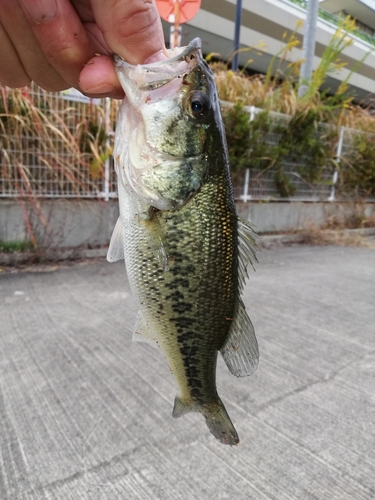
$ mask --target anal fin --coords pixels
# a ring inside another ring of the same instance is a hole
[[[199,406],[193,402],[187,403],[182,402],[178,395],[176,396],[172,413],[173,418],[178,418],[188,413],[196,412],[200,412]]]
[[[133,340],[135,341],[148,343],[148,344],[158,348],[159,345],[158,338],[153,332],[149,325],[142,315],[139,310],[137,317],[135,326],[133,332]]]

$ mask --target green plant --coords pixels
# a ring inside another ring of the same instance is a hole
[[[323,9],[319,8],[318,13],[319,17],[339,27],[341,23],[342,18]],[[372,36],[356,27],[350,34],[355,36],[361,39],[374,46],[375,46],[375,37]],[[288,0],[295,4],[296,4],[305,9],[307,8],[307,0]]]
[[[80,124],[80,134],[78,138],[80,151],[89,157],[89,172],[92,179],[100,179],[103,175],[103,166],[105,162],[112,154],[112,148],[107,143],[107,134],[102,122],[97,120],[97,121],[88,120]]]
[[[335,153],[335,147],[337,140],[337,128],[321,130],[320,117],[315,110],[308,110],[307,113],[298,113],[293,116],[283,130],[281,136],[278,146],[284,155],[288,155],[294,163],[298,163],[303,157],[303,167],[299,167],[299,174],[310,184],[321,182],[323,170],[331,161]]]
[[[285,164],[295,164],[296,174],[308,184],[312,185],[324,182],[324,175],[328,166],[334,167],[335,147],[337,140],[337,129],[328,127],[322,130],[320,123],[320,114],[310,110],[305,113],[297,113],[289,119],[280,119],[275,122],[275,118],[267,111],[255,113],[251,122],[249,111],[242,106],[238,104],[224,113],[224,121],[226,129],[232,176],[236,181],[247,167],[252,171],[251,178],[255,180],[268,170],[272,170],[277,191],[281,197],[290,197],[295,194],[296,188],[291,179],[285,172]]]
[[[346,63],[340,61],[340,56],[345,48],[353,44],[354,40],[351,36],[356,30],[355,22],[349,15],[343,18],[340,18],[337,29],[323,53],[318,66],[313,73],[309,82],[300,82],[299,85],[307,85],[307,90],[300,98],[301,103],[308,102],[318,93],[330,72],[339,71],[346,66]],[[368,56],[370,51],[365,56],[352,67],[348,75],[341,83],[334,95],[327,98],[326,92],[322,94],[322,100],[327,108],[331,108],[336,106],[341,107],[346,103],[350,103],[352,98],[345,94],[348,89],[348,82],[352,75]]]
[[[353,138],[353,144],[352,153],[347,157],[342,159],[340,163],[340,191],[345,195],[351,195],[355,194],[358,197],[375,197],[375,158],[374,135],[356,133]]]
[[[23,252],[32,250],[35,246],[29,241],[1,241],[0,239],[0,252],[12,253],[15,252]]]
[[[223,114],[224,125],[225,127],[229,159],[232,176],[234,180],[240,176],[245,169],[249,167],[250,158],[249,153],[253,143],[251,135],[252,125],[251,127],[249,111],[244,110],[242,104],[238,103],[232,107],[224,109]]]
[[[319,65],[309,83],[308,90],[302,97],[298,95],[300,61],[288,63],[288,55],[299,43],[294,32],[289,37],[285,34],[285,46],[271,61],[266,74],[248,77],[242,72],[224,71],[223,64],[214,64],[213,68],[221,99],[237,103],[233,110],[224,112],[232,172],[235,181],[246,168],[251,168],[251,179],[258,179],[268,170],[272,170],[276,187],[281,197],[289,197],[296,193],[292,179],[286,172],[286,164],[293,164],[293,175],[299,176],[311,187],[319,183],[327,183],[327,167],[332,173],[337,166],[336,151],[340,126],[375,134],[375,118],[369,110],[353,103],[353,97],[348,92],[348,81],[353,72],[365,58],[349,71],[348,76],[334,93],[319,91],[331,70],[340,70],[344,65],[340,60],[340,53],[353,42],[351,34],[355,32],[355,25],[350,17],[338,20],[338,28],[324,52]],[[341,158],[340,179],[335,192],[366,196],[374,196],[374,170],[375,160],[371,142],[364,136],[356,139],[353,145],[357,153]],[[245,104],[264,109],[261,113],[256,113],[253,121],[249,122]],[[289,115],[289,119],[280,120],[268,114],[273,111]]]

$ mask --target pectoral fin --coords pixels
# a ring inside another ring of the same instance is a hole
[[[220,350],[224,360],[230,372],[237,377],[242,377],[250,375],[256,370],[259,358],[259,352],[258,345],[253,326],[241,299],[239,301],[238,309],[232,322],[229,332],[228,337]]]
[[[112,263],[122,259],[124,259],[123,235],[122,230],[122,226],[121,217],[119,217],[116,223],[111,239],[109,247],[107,254],[107,260]]]
[[[166,271],[169,270],[169,258],[166,239],[159,220],[157,215],[157,211],[151,206],[149,210],[149,215],[147,219],[141,219],[142,223],[147,226],[147,233],[150,246],[161,267]]]

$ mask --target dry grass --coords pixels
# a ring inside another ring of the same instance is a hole
[[[375,240],[371,241],[366,235],[362,234],[356,230],[335,230],[322,228],[312,225],[306,230],[300,232],[301,236],[301,243],[312,245],[333,245],[349,247],[356,247],[371,248],[375,249]]]
[[[224,63],[212,63],[211,67],[215,75],[220,99],[227,101],[261,108],[265,110],[283,113],[293,116],[298,113],[306,113],[312,109],[321,120],[337,126],[343,126],[375,134],[375,118],[369,111],[375,102],[370,100],[364,105],[353,104],[353,100],[347,92],[349,78],[363,61],[359,61],[355,67],[349,69],[349,76],[342,82],[335,95],[328,96],[318,91],[332,70],[338,71],[345,66],[340,60],[340,55],[345,48],[353,43],[350,33],[355,31],[355,25],[351,17],[346,17],[333,36],[322,57],[319,66],[314,72],[306,94],[302,97],[298,96],[299,82],[299,74],[302,61],[289,56],[299,44],[294,31],[285,42],[285,46],[273,58],[265,75],[248,76],[243,72],[233,73]],[[295,62],[288,62],[291,58]]]
[[[52,94],[36,88],[11,89],[1,86],[0,104],[0,188],[4,194],[17,197],[21,206],[30,240],[36,249],[38,245],[38,239],[32,226],[32,216],[36,214],[46,228],[49,222],[42,212],[39,195],[52,196],[56,193],[78,197],[87,192],[100,192],[104,171],[104,162],[111,152],[107,145],[104,129],[104,113],[102,107],[86,105],[84,111],[82,104],[79,113],[77,104],[55,98]],[[32,215],[28,210],[31,205]]]
[[[212,68],[215,75],[219,95],[221,100],[230,102],[241,103],[248,106],[253,106],[271,111],[281,112],[287,114],[294,114],[297,110],[297,96],[294,88],[286,83],[278,85],[265,83],[265,76],[261,75],[257,75],[249,77],[242,73],[235,73],[229,70],[223,69],[223,65],[219,64],[218,65],[212,64]]]
[[[10,188],[15,189],[24,195],[32,195],[33,173],[30,169],[30,164],[42,165],[44,177],[36,179],[43,190],[43,181],[47,186],[49,181],[68,183],[70,188],[78,195],[83,191],[91,189],[92,179],[87,174],[93,159],[98,157],[102,154],[100,141],[100,134],[103,127],[103,112],[101,108],[97,107],[85,116],[81,116],[77,120],[77,108],[66,101],[61,101],[58,110],[51,101],[49,93],[39,90],[43,97],[42,102],[35,103],[33,97],[27,90],[2,88],[3,97],[0,116],[0,142],[3,155],[3,160],[1,164],[2,178],[8,180]],[[95,123],[96,127],[93,134],[89,123]],[[14,166],[17,166],[18,175],[15,175]]]

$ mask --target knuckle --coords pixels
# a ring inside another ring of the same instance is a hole
[[[152,1],[148,0],[141,2],[132,0],[129,4],[126,15],[119,18],[115,18],[114,21],[115,30],[125,39],[129,40],[131,39],[138,40],[143,37],[145,32],[153,28],[159,20],[157,12]]]

